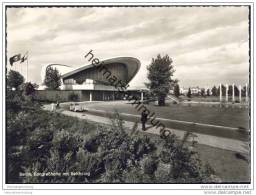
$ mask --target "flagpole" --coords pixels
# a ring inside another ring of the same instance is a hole
[[[24,76],[23,74],[22,67],[21,63],[20,62],[21,70],[21,75]]]
[[[26,59],[27,63],[27,83],[28,81],[28,50],[27,53],[27,61]]]

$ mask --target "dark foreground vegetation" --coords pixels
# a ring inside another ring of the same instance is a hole
[[[158,139],[152,139],[138,132],[136,123],[131,131],[127,132],[123,126],[123,122],[118,115],[112,119],[112,126],[102,126],[52,112],[43,111],[40,104],[34,100],[32,85],[22,83],[14,88],[7,85],[6,98],[6,179],[7,183],[211,183],[220,181],[214,174],[214,170],[207,164],[203,164],[199,156],[187,142],[187,137],[180,141],[173,135],[166,138]]]

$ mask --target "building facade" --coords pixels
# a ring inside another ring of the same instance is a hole
[[[59,64],[51,64],[47,65],[42,68],[41,77],[43,83],[46,74],[49,67],[56,68],[61,75],[61,83],[60,90],[47,90],[46,86],[40,86],[38,93],[38,98],[54,101],[57,99],[64,101],[70,101],[72,96],[77,96],[78,101],[106,101],[110,100],[123,99],[122,91],[120,93],[120,87],[124,87],[125,90],[129,86],[129,82],[135,77],[140,68],[140,62],[138,59],[130,57],[119,57],[110,59],[97,63],[93,63],[89,65],[78,67],[80,68],[72,68],[71,66]]]

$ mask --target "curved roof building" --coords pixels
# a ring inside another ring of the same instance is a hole
[[[98,58],[91,59],[92,64],[74,68],[68,65],[58,64],[51,64],[43,66],[41,73],[42,82],[43,82],[48,69],[51,67],[57,69],[61,75],[61,83],[60,90],[42,90],[46,88],[45,86],[40,86],[38,93],[38,99],[44,100],[59,101],[97,101],[120,100],[124,98],[124,93],[120,93],[120,86],[126,88],[121,88],[122,91],[126,89],[128,84],[135,76],[139,70],[140,66],[140,62],[138,59],[131,57],[119,57],[106,60],[99,62]],[[137,96],[144,92],[135,92]],[[135,93],[128,90],[126,91],[129,93]],[[72,99],[76,96],[76,100]]]
[[[97,64],[93,64],[81,67],[66,73],[62,75],[62,76],[63,81],[70,79],[74,79],[78,84],[82,84],[86,79],[90,79],[98,83],[109,85],[111,85],[111,84],[108,79],[112,76],[115,76],[118,80],[122,80],[124,83],[128,84],[136,74],[138,71],[140,67],[140,62],[136,58],[128,57],[118,57],[120,58],[116,58],[105,60]]]
[[[137,73],[140,67],[140,62],[138,59],[131,57],[119,57],[117,58],[108,59],[95,64],[95,63],[88,65],[82,66],[78,68],[74,68],[68,65],[56,64],[51,64],[43,66],[41,73],[42,81],[43,81],[48,68],[51,67],[56,68],[60,72],[62,80],[62,84],[61,89],[66,90],[64,89],[71,90],[86,90],[90,89],[101,90],[114,90],[115,83],[109,81],[109,79],[113,78],[120,81],[126,85],[132,80]],[[93,60],[90,62],[94,62]]]

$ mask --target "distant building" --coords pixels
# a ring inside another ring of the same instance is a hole
[[[188,88],[184,88],[180,87],[180,94],[185,95],[188,93]]]
[[[198,87],[190,87],[191,93],[193,95],[200,95],[202,90],[202,88]],[[183,95],[187,95],[188,91],[189,88],[183,88],[181,87],[180,89],[180,93]]]
[[[191,94],[193,95],[197,95],[201,93],[201,88],[197,87],[193,87],[189,88],[191,89]]]

